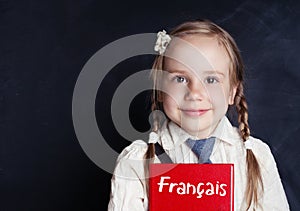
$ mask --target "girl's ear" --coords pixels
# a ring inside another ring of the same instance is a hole
[[[236,97],[237,86],[233,86],[235,87],[231,87],[233,88],[230,90],[228,103],[230,104],[228,105],[233,105],[234,103],[235,95]]]

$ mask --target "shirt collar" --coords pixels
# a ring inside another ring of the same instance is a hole
[[[226,116],[224,116],[220,121],[217,127],[211,135],[219,139],[232,145],[236,143],[238,141],[240,141],[240,137],[238,131],[237,133],[237,128],[233,127],[232,125]]]
[[[171,121],[167,122],[167,120],[163,125],[159,133],[162,146],[167,150],[174,149],[175,147],[180,145],[188,139],[197,139],[197,137],[191,135],[181,128],[178,125]],[[233,127],[230,122],[226,116],[225,116],[219,121],[218,125],[214,131],[210,136],[211,137],[215,137],[219,139],[232,145],[236,142],[240,140],[239,136],[236,130],[237,129]]]

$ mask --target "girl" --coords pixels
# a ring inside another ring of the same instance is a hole
[[[150,135],[150,139],[148,144],[142,141],[136,141],[122,151],[117,161],[111,187],[111,198],[107,210],[148,210],[148,185],[146,177],[149,163],[156,163],[163,162],[157,155],[158,150],[155,146],[157,142],[168,158],[175,163],[234,163],[234,181],[235,193],[234,206],[236,210],[290,210],[274,159],[268,146],[260,140],[250,136],[247,105],[243,91],[243,63],[238,49],[232,37],[224,30],[212,22],[205,20],[182,23],[172,31],[169,36],[165,31],[158,33],[158,38],[155,48],[159,53],[154,62],[152,74],[154,89],[152,97],[152,110],[160,110],[166,115],[167,120],[162,122],[158,115],[154,115],[153,131]],[[206,155],[205,160],[194,153],[188,140],[204,139],[204,151],[199,155]],[[235,106],[238,115],[239,129],[233,127],[227,118],[226,113],[229,106]]]

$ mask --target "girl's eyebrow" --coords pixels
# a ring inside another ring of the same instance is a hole
[[[178,73],[185,74],[189,72],[189,71],[177,69],[167,69],[168,72],[173,73]],[[211,70],[209,71],[205,71],[202,73],[207,74],[217,74],[222,76],[225,77],[225,74],[219,71],[215,70]]]
[[[225,74],[219,71],[215,70],[210,70],[212,71],[204,71],[205,74],[218,74],[223,76],[224,78]]]
[[[179,73],[183,74],[187,73],[187,71],[178,69],[166,69],[167,72],[172,73]]]

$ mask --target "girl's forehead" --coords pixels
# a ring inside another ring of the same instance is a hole
[[[182,38],[177,38],[172,40],[165,55],[164,65],[164,69],[168,70],[177,69],[190,69],[199,71],[202,70],[214,70],[221,71],[227,75],[230,67],[230,59],[225,48],[219,41],[215,36],[188,35]]]

